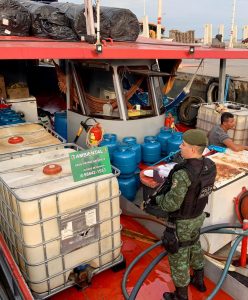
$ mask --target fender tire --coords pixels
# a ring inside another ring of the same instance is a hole
[[[206,102],[210,104],[214,102],[219,102],[218,99],[219,84],[219,80],[216,78],[212,78],[214,79],[210,79],[206,87]],[[235,102],[237,98],[236,92],[235,90],[233,81],[230,78],[229,87],[227,98],[226,100],[231,102]]]
[[[177,112],[179,121],[184,124],[190,126],[194,126],[196,125],[198,109],[197,107],[192,110],[192,105],[196,105],[197,106],[205,102],[201,97],[193,96],[188,96],[179,104]]]

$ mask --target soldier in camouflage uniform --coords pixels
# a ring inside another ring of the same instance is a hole
[[[199,231],[205,219],[205,214],[203,211],[208,199],[208,195],[211,193],[216,174],[216,168],[213,162],[206,158],[202,158],[202,153],[207,143],[207,138],[204,132],[196,129],[192,129],[184,133],[183,138],[183,142],[180,147],[182,156],[185,160],[184,167],[178,165],[176,170],[172,171],[169,177],[171,177],[170,189],[164,194],[157,196],[156,201],[160,208],[164,211],[168,212],[169,216],[169,220],[174,220],[175,228],[175,236],[177,236],[179,248],[171,253],[167,248],[172,277],[176,290],[174,293],[164,292],[164,299],[188,299],[188,286],[190,282],[203,293],[206,289],[203,279],[204,258],[199,239]],[[190,266],[193,270],[193,275],[190,279]],[[166,237],[170,240],[170,234]]]

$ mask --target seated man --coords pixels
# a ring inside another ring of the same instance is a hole
[[[248,150],[248,146],[245,146],[234,143],[227,133],[229,129],[234,129],[235,125],[234,115],[228,112],[224,112],[221,116],[221,123],[220,125],[216,125],[208,132],[209,145],[213,145],[230,148],[232,150],[237,152],[238,151]]]

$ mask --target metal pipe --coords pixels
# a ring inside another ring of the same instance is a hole
[[[240,262],[240,266],[245,268],[246,267],[247,255],[247,248],[248,238],[246,237],[244,238],[243,238],[241,246],[241,251]],[[243,229],[245,232],[248,228],[248,220],[246,219],[244,219],[243,222]]]
[[[95,43],[100,44],[100,0],[96,0],[96,4],[97,18],[96,28],[97,30],[96,34],[97,42]]]
[[[80,106],[83,114],[85,115],[89,115],[89,114],[88,110],[86,114],[86,110],[84,103],[82,95],[82,91],[80,86],[79,83],[78,77],[76,72],[75,67],[73,63],[71,63],[71,68],[73,80],[75,84],[76,91],[78,96]]]
[[[161,27],[162,11],[162,0],[158,0],[158,10],[157,25],[157,39],[159,39],[160,41],[161,37]]]
[[[223,102],[224,100],[225,88],[226,72],[226,59],[220,59],[219,76],[219,85],[218,96],[218,100],[219,102]]]
[[[236,0],[233,0],[233,3],[232,16],[231,31],[229,44],[229,48],[233,48],[233,44],[234,28],[235,17],[236,9]]]

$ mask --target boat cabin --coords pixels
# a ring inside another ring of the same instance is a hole
[[[175,78],[175,72],[176,68],[179,64],[180,60],[172,60],[168,63],[166,72],[160,71],[160,66],[158,60],[102,60],[98,61],[87,60],[83,61],[69,61],[69,72],[71,87],[68,97],[68,122],[70,125],[68,129],[69,140],[74,137],[80,123],[90,117],[94,118],[97,122],[101,123],[105,131],[117,134],[120,139],[132,133],[138,140],[142,143],[144,135],[155,135],[164,124],[164,102],[166,98],[163,92],[164,88],[168,85],[172,85]],[[60,87],[65,79],[56,65]],[[162,66],[166,65],[164,60]]]

